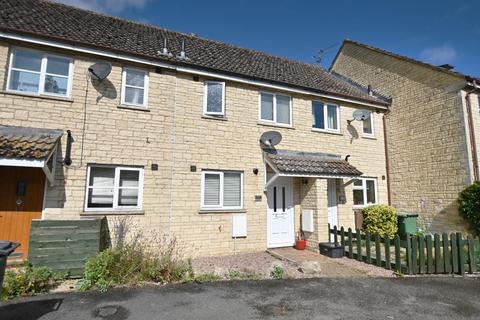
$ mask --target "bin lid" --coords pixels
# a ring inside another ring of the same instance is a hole
[[[417,217],[420,215],[416,214],[407,214],[408,217]]]
[[[397,216],[400,217],[404,218],[411,217],[418,217],[418,214],[412,213],[398,213]]]
[[[8,241],[0,240],[0,250],[4,250],[8,249],[12,246],[12,242]]]

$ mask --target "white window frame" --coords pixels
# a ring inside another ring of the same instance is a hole
[[[312,100],[311,107],[312,125],[312,129],[313,131],[324,132],[335,133],[339,133],[341,132],[340,127],[340,112],[341,108],[340,105],[332,103],[319,100]],[[314,103],[322,103],[323,105],[323,111],[325,128],[317,128],[313,127],[314,115],[313,111]],[[337,111],[337,129],[334,129],[328,128],[328,105],[335,106]]]
[[[201,184],[201,204],[200,202],[201,209],[208,210],[232,210],[243,209],[244,203],[244,189],[243,172],[239,171],[223,171],[207,170],[202,171]],[[224,206],[223,204],[224,198],[223,200],[224,190],[224,173],[231,173],[240,174],[240,206]],[[205,174],[220,175],[220,192],[219,196],[220,198],[219,205],[204,205],[205,185]]]
[[[362,190],[363,194],[364,204],[358,205],[353,204],[354,209],[355,208],[363,208],[372,205],[378,204],[378,190],[377,179],[375,178],[359,178],[354,180],[358,180],[362,181],[362,186],[355,186],[354,182],[353,184],[352,182],[352,203],[353,201],[353,190]],[[367,200],[367,188],[366,181],[374,181],[375,195],[375,202],[373,203],[365,203]]]
[[[147,109],[148,107],[149,85],[149,71],[142,69],[130,67],[124,67],[122,71],[122,75],[121,96],[121,105],[132,106]],[[130,103],[125,101],[126,93],[126,87],[134,88],[139,89],[143,89],[144,91],[143,104]],[[129,85],[126,84],[126,75],[128,70],[144,73],[144,87],[141,87]]]
[[[287,94],[271,92],[267,91],[260,91],[259,94],[259,105],[258,118],[260,123],[271,124],[276,125],[274,126],[292,127],[293,125],[292,98],[291,96]],[[286,124],[287,123],[283,123],[277,122],[277,95],[287,97],[289,98],[289,117],[290,123]],[[262,101],[261,96],[262,98],[262,94],[266,94],[273,95],[273,120],[262,119],[261,115]]]
[[[92,165],[88,165],[87,170],[87,176],[85,194],[85,203],[84,210],[85,212],[100,211],[139,211],[143,209],[143,201],[144,179],[144,168],[136,167],[117,166],[111,165],[99,165],[96,164]],[[99,167],[115,169],[114,182],[113,190],[114,188],[113,203],[112,208],[88,208],[88,198],[89,190],[93,188],[93,187],[89,185],[90,179],[91,168],[96,168]],[[120,186],[119,187],[120,175],[121,171],[139,171],[138,201],[138,206],[118,206],[118,201]]]
[[[223,116],[225,115],[225,82],[217,81],[205,81],[204,84],[203,108],[203,113],[204,115]],[[222,108],[221,112],[214,112],[208,111],[207,106],[208,108],[208,85],[210,84],[221,84],[222,86]]]
[[[28,95],[32,95],[43,96],[41,95],[66,98],[70,98],[71,96],[73,78],[74,70],[74,62],[72,58],[62,55],[57,54],[53,54],[43,51],[20,47],[13,47],[10,51],[8,72],[6,89],[10,92],[16,92]],[[48,75],[59,76],[57,77],[67,78],[67,90],[66,95],[53,93],[51,92],[46,92],[44,87],[45,85],[45,79],[47,75],[47,68],[48,57],[65,59],[69,60],[69,67],[68,76],[52,74],[48,74]],[[11,77],[12,70],[16,71],[20,71],[37,74],[39,75],[39,86],[37,92],[25,91],[11,89],[10,85]],[[15,53],[20,51],[24,51],[31,52],[42,55],[41,66],[40,71],[35,71],[18,68],[13,68],[13,58]]]
[[[371,119],[371,123],[372,133],[365,133],[364,130],[364,121],[362,121],[362,137],[369,138],[373,138],[375,137],[374,122],[374,112],[370,111],[370,115],[369,119]]]

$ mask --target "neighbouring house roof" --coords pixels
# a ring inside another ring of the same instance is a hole
[[[264,149],[265,155],[280,173],[296,175],[320,175],[345,176],[359,176],[363,173],[357,169],[348,162],[338,155],[322,153],[312,153],[286,150]]]
[[[55,148],[57,143],[63,134],[62,130],[43,129],[11,126],[0,126],[0,157],[4,158],[38,160],[46,160]]]
[[[380,97],[371,96],[366,89],[354,86],[316,65],[304,63],[270,55],[265,53],[235,46],[157,27],[125,20],[49,1],[21,0],[2,0],[0,8],[0,31],[32,36],[69,43],[80,44],[90,47],[110,50],[144,57],[178,65],[213,71],[228,75],[235,75],[254,80],[259,80],[313,91],[380,105],[388,106],[389,102]],[[164,39],[168,40],[168,48],[173,54],[172,58],[158,53],[163,49]],[[188,59],[177,58],[181,50],[182,41],[184,41]]]
[[[388,56],[405,61],[423,66],[430,69],[456,76],[465,78],[468,81],[474,80],[480,83],[480,78],[473,76],[464,74],[457,71],[454,71],[452,66],[447,64],[443,65],[434,65],[392,52],[363,43],[349,39],[344,39],[343,43],[336,56],[332,62],[330,70],[331,70],[344,46],[347,44],[351,44],[356,46],[365,48]]]

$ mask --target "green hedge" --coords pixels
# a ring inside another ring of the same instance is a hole
[[[459,212],[462,217],[468,222],[472,233],[476,235],[480,235],[480,182],[475,182],[466,188],[459,194],[458,198]]]
[[[374,205],[367,207],[362,210],[363,216],[363,222],[362,229],[369,232],[373,234],[378,234],[383,237],[387,234],[392,238],[396,235],[397,231],[397,214],[396,209],[390,206],[384,205]]]

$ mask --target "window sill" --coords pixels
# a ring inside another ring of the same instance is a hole
[[[84,211],[79,214],[83,217],[88,216],[107,216],[116,215],[144,215],[146,211],[142,210],[117,210],[113,211]]]
[[[137,111],[150,112],[150,109],[146,108],[148,107],[135,106],[131,105],[127,105],[121,104],[123,105],[118,105],[117,108],[120,109],[135,110]]]
[[[256,123],[262,126],[273,127],[289,129],[296,129],[291,125],[283,124],[273,123],[260,121]]]
[[[344,135],[339,131],[334,131],[326,130],[322,129],[312,128],[311,131],[314,132],[330,134],[335,135]]]
[[[224,121],[228,121],[228,119],[224,116],[216,116],[205,114],[203,114],[202,117],[203,119],[214,120]]]
[[[201,214],[222,213],[246,213],[246,210],[244,209],[201,209],[197,212]]]
[[[6,90],[1,90],[0,93],[3,94],[33,98],[38,98],[48,100],[52,100],[66,102],[72,103],[75,101],[74,100],[68,97],[63,97],[46,95],[42,95],[30,93],[26,93],[14,91]]]
[[[362,135],[362,138],[367,139],[373,140],[377,140],[378,139],[374,136],[366,135]]]

